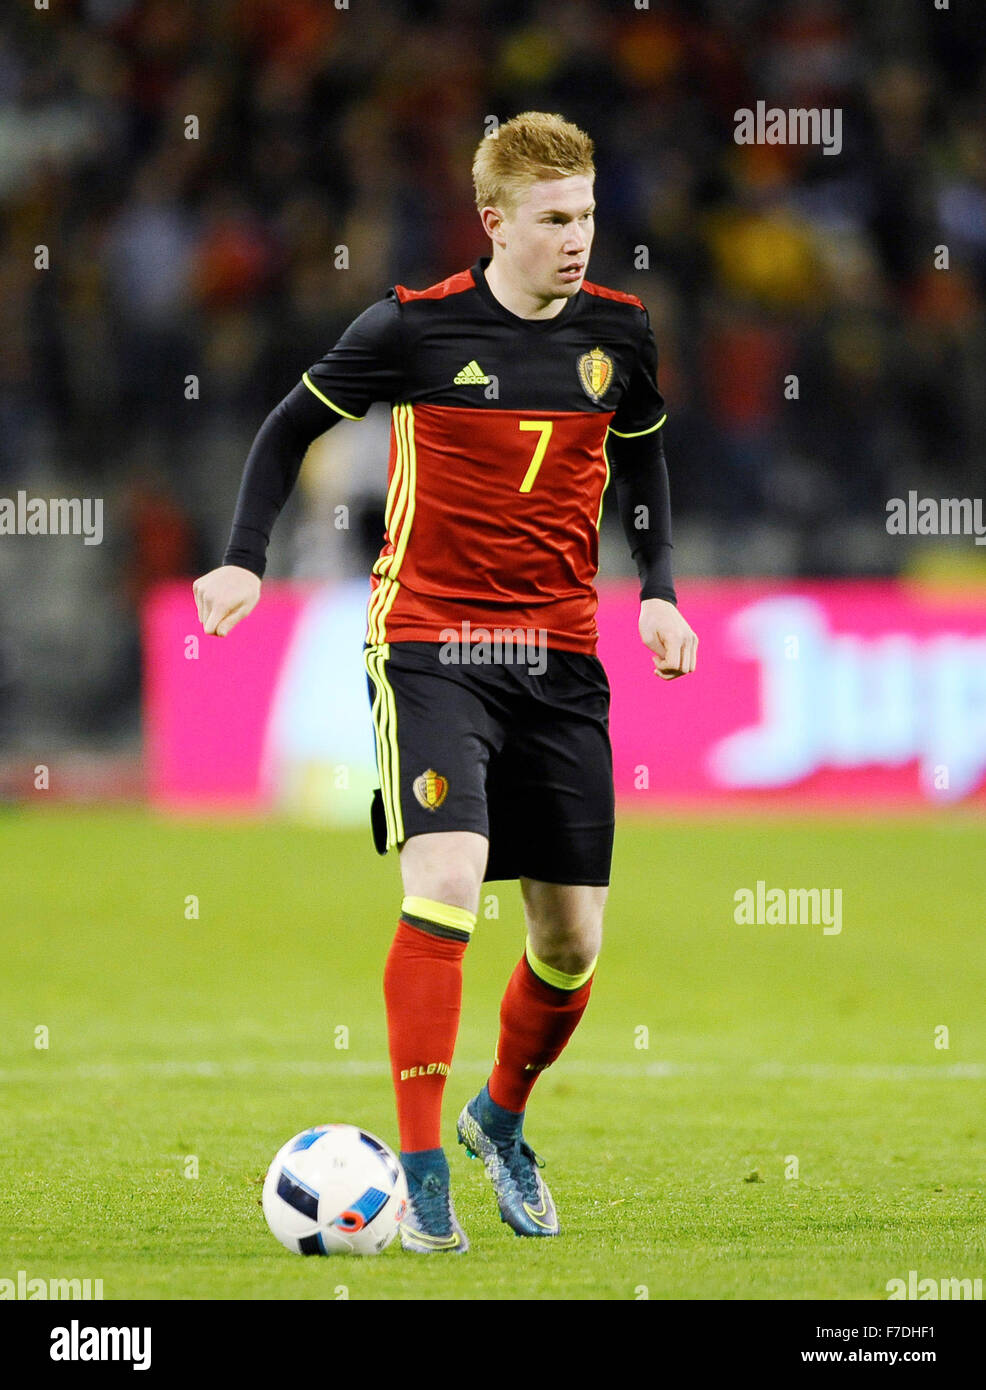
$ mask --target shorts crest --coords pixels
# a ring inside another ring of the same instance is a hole
[[[437,773],[432,769],[428,769],[413,781],[413,791],[416,798],[423,807],[433,811],[439,808],[446,798],[449,787],[448,779]]]

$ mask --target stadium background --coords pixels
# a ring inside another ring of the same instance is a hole
[[[894,495],[969,496],[982,476],[986,182],[981,23],[969,5],[944,13],[922,3],[656,4],[567,3],[563,23],[552,5],[440,3],[334,6],[321,0],[208,4],[53,1],[49,12],[9,8],[0,22],[3,369],[0,384],[0,492],[105,497],[107,538],[101,547],[13,536],[0,547],[5,752],[122,745],[132,757],[139,728],[138,609],[155,581],[202,572],[221,558],[244,456],[260,420],[356,314],[393,282],[428,285],[485,250],[470,196],[469,162],[486,117],[546,106],[584,124],[598,144],[600,218],[591,276],[640,295],[655,321],[667,403],[678,575],[896,575],[928,562],[934,541],[887,536],[885,502]],[[277,529],[269,574],[310,579],[365,575],[379,547],[385,462],[379,427],[321,454]],[[733,112],[765,95],[770,104],[843,108],[843,151],[733,143]],[[605,514],[601,575],[633,574],[613,506]],[[800,375],[801,400],[787,401],[779,384],[788,371]],[[981,570],[984,556],[960,541],[949,553]],[[332,507],[350,504],[350,530],[333,529]],[[51,246],[51,269],[34,270],[36,244]],[[933,247],[950,247],[950,270],[934,269]],[[199,377],[199,400],[185,400],[186,376]],[[649,248],[650,270],[633,268],[639,245]],[[198,116],[198,139],[185,139],[186,115]],[[348,246],[349,269],[335,269],[337,246]]]
[[[323,986],[270,957],[269,928],[320,960],[328,901],[336,934],[368,922],[366,959],[346,966],[361,1002],[329,1011],[371,1039],[338,1079],[333,1107],[392,1133],[376,979],[393,913],[397,870],[373,857],[368,834],[271,818],[253,829],[158,818],[143,809],[161,762],[151,745],[168,723],[168,756],[208,792],[226,738],[222,695],[270,662],[260,614],[342,593],[350,618],[380,544],[387,411],[316,444],[273,541],[265,603],[231,641],[189,663],[179,645],[196,627],[187,581],[220,562],[245,453],[262,418],[357,313],[394,281],[424,287],[485,252],[469,184],[470,155],[488,120],[533,107],[564,112],[596,140],[600,215],[589,278],[636,293],[648,304],[660,348],[681,607],[703,637],[699,675],[646,694],[682,734],[728,691],[716,635],[749,597],[814,595],[834,627],[874,642],[893,634],[965,644],[956,703],[938,702],[939,734],[978,768],[959,805],[934,806],[908,826],[884,813],[929,800],[915,757],[899,755],[878,787],[863,747],[821,776],[839,807],[871,818],[856,829],[792,815],[812,802],[812,779],[793,778],[782,822],[755,788],[735,820],[671,818],[689,798],[689,748],[668,786],[658,743],[650,793],[670,802],[661,819],[625,826],[611,965],[641,977],[573,1051],[569,1075],[596,1099],[640,1059],[623,1035],[631,1019],[651,1019],[651,1062],[693,1127],[653,1140],[657,1165],[702,1152],[694,1180],[717,1184],[738,1163],[758,1173],[794,1113],[823,1147],[845,1132],[857,1159],[834,1153],[818,1230],[835,1231],[844,1195],[897,1193],[887,1142],[939,1203],[953,1243],[934,1247],[925,1217],[881,1231],[885,1263],[845,1274],[860,1244],[849,1228],[796,1270],[730,1264],[730,1241],[756,1240],[762,1215],[723,1230],[697,1213],[666,1296],[860,1296],[934,1248],[950,1273],[984,1249],[963,1224],[983,1149],[960,1092],[924,1075],[940,1066],[971,1085],[983,1075],[982,963],[968,945],[982,914],[986,552],[970,540],[887,535],[887,499],[981,495],[986,404],[986,113],[982,19],[969,4],[818,0],[552,4],[295,0],[80,0],[7,9],[0,20],[0,495],[104,497],[106,539],[0,537],[0,783],[6,912],[6,1072],[26,1144],[58,1115],[138,1116],[159,1140],[159,1077],[193,1129],[221,1124],[257,1161],[309,1118],[304,1091],[337,1063],[296,1009],[317,1004]],[[856,889],[855,925],[844,939],[732,937],[732,891],[759,879]],[[774,105],[841,108],[843,151],[734,143],[734,111]],[[199,967],[240,990],[210,994],[175,941],[173,916],[209,873],[223,932],[194,946]],[[632,651],[633,566],[612,504],[603,516],[600,576],[625,644]],[[152,658],[149,678],[190,692],[211,662],[210,698],[193,729],[179,697],[151,716],[142,642],[170,603],[169,662]],[[83,1184],[124,1163],[77,1116],[55,1166]],[[103,1264],[126,1292],[161,1294],[174,1245],[153,1271],[122,1234]],[[177,1205],[204,1241],[241,1190],[231,1150],[201,1228],[186,1187]],[[489,1015],[513,955],[513,937],[476,961],[471,988]],[[38,1175],[13,1197],[12,1244],[48,1225],[32,1203],[50,1180]],[[780,1068],[771,1110],[747,1073],[724,1089],[723,1062]],[[677,905],[656,936],[642,927],[656,877]],[[491,1016],[463,1028],[465,1070],[487,1050]],[[960,1053],[927,1050],[944,1016],[966,1024]],[[55,1017],[64,1049],[50,1058],[22,1039]],[[69,1185],[67,1218],[92,1223],[91,1196]],[[249,1091],[269,1062],[279,1078],[277,1103]],[[325,786],[288,801],[294,812],[326,811]],[[316,739],[332,703],[308,702],[301,714]],[[936,892],[913,892],[912,869],[932,860]],[[896,1067],[912,1068],[906,1099],[885,1093]],[[193,1144],[178,1121],[162,1142],[173,1156]],[[225,1289],[257,1293],[256,1273],[242,1267]],[[147,1136],[140,1162],[153,1175],[167,1166]],[[49,1061],[57,1067],[43,1103],[33,1089]],[[610,1279],[612,1296],[632,1296],[633,1273]],[[790,1210],[792,1252],[812,1243]],[[307,1273],[289,1271],[294,1294],[311,1296]],[[756,712],[756,671],[746,663],[744,689]],[[928,1156],[936,1146],[954,1165],[945,1178]],[[37,245],[50,247],[50,270],[34,269]],[[799,399],[784,398],[786,374],[798,375]],[[695,1194],[681,1179],[679,1215]]]

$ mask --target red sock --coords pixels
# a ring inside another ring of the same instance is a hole
[[[401,1149],[407,1152],[441,1147],[441,1110],[446,1078],[450,1069],[459,1023],[462,985],[462,959],[468,942],[436,936],[401,919],[386,961],[384,983],[391,1067],[395,1092]]]
[[[525,1109],[529,1095],[540,1073],[560,1055],[579,1022],[588,1003],[593,977],[574,990],[556,988],[540,979],[530,967],[525,954],[514,969],[501,1004],[499,1037],[494,1067],[488,1083],[490,1096],[497,1105],[518,1113]]]

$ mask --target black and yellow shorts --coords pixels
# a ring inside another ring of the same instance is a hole
[[[608,725],[610,690],[605,670],[596,656],[547,649],[543,663],[453,664],[441,661],[439,643],[405,641],[364,646],[380,785],[372,797],[371,822],[375,846],[381,855],[419,833],[470,830],[489,838],[489,853],[484,881],[527,877],[552,883],[602,885],[609,884],[614,830],[614,797],[612,755]]]

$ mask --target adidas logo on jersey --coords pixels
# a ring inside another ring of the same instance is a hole
[[[474,358],[456,374],[453,380],[453,384],[460,385],[490,385],[490,379],[484,372]]]

